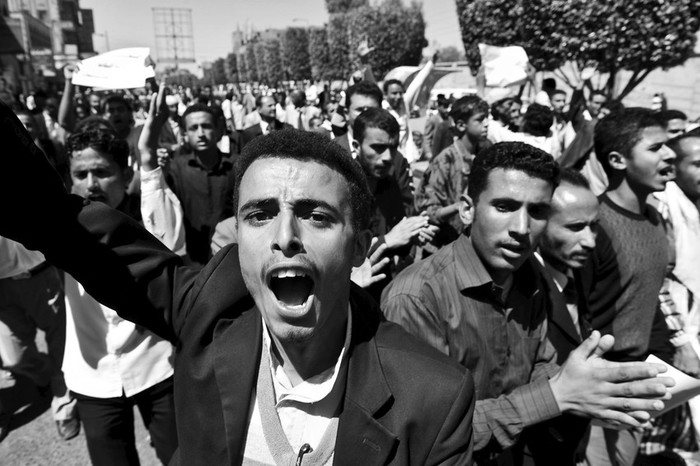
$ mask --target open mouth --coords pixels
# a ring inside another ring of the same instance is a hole
[[[675,176],[675,167],[671,165],[664,168],[659,171],[660,176],[671,178]]]
[[[107,199],[106,195],[100,194],[90,194],[87,196],[88,200],[95,202],[95,201],[100,202],[106,203]]]
[[[298,271],[286,269],[274,272],[270,280],[270,288],[279,302],[289,307],[300,306],[304,305],[313,291],[314,281],[302,271]]]

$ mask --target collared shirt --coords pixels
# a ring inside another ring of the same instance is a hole
[[[512,287],[504,300],[503,286],[497,289],[468,237],[460,236],[457,240],[428,258],[407,268],[387,288],[382,297],[382,309],[388,319],[398,323],[410,332],[456,360],[469,369],[474,377],[477,400],[474,417],[474,447],[478,457],[489,459],[502,450],[513,446],[524,428],[559,415],[560,411],[547,380],[559,370],[554,361],[557,353],[547,339],[547,308],[550,304],[547,294],[541,291],[540,277],[528,262],[514,273]]]
[[[334,366],[293,386],[279,361],[271,350],[271,340],[267,327],[263,319],[263,357],[269,358],[277,410],[281,425],[293,451],[297,452],[307,442],[314,450],[319,444],[332,419],[337,416],[344,394],[344,379],[347,366],[347,356],[351,338],[352,318],[349,306],[348,317],[344,345]],[[247,436],[244,457],[262,464],[274,464],[265,441],[259,403],[256,396]],[[332,464],[333,456],[328,463]]]
[[[66,324],[66,344],[62,367],[67,387],[77,393],[96,398],[117,398],[123,395],[131,397],[174,375],[172,361],[174,354],[172,344],[151,332],[119,317],[115,311],[97,301],[69,274],[65,274]],[[184,253],[184,233],[180,203],[166,185],[161,168],[150,171],[141,170],[140,186],[142,194],[140,212],[147,230],[173,251]],[[127,214],[130,197],[120,206]]]
[[[166,174],[167,183],[180,201],[184,214],[187,252],[194,261],[205,263],[209,255],[211,237],[218,222],[233,215],[233,208],[232,203],[234,179],[234,167],[232,159],[219,152],[221,158],[219,164],[210,170],[202,166],[194,154],[178,154],[172,161]]]
[[[17,276],[27,272],[33,268],[41,264],[45,261],[44,255],[37,251],[32,251],[27,249],[21,244],[7,238],[0,236],[0,279],[8,278]]]

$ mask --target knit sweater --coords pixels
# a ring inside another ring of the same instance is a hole
[[[658,308],[658,297],[669,260],[668,244],[659,213],[649,204],[645,213],[641,215],[629,211],[615,204],[604,193],[600,198],[600,226],[594,254],[585,272],[590,289],[589,299],[592,327],[605,334],[610,333],[615,337],[614,349],[605,356],[613,360],[641,360],[647,355],[652,327]]]

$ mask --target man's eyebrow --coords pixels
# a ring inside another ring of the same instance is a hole
[[[299,199],[294,202],[295,208],[300,208],[306,210],[313,208],[321,207],[332,212],[335,216],[340,217],[342,216],[342,213],[335,207],[328,203],[324,201],[319,199],[307,198],[302,198],[304,199]]]
[[[261,198],[259,199],[252,199],[248,201],[239,208],[239,212],[244,211],[262,208],[268,208],[277,205],[277,200],[273,198]]]

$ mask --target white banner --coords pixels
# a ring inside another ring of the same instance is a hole
[[[113,50],[81,61],[72,79],[72,84],[108,90],[140,88],[145,86],[146,79],[155,77],[154,63],[150,56],[150,49],[146,47]]]
[[[479,48],[486,81],[485,85],[488,87],[499,87],[503,88],[515,85],[521,85],[525,83],[528,76],[527,72],[529,61],[528,57],[524,49],[519,46],[500,47],[483,44],[479,44]]]

